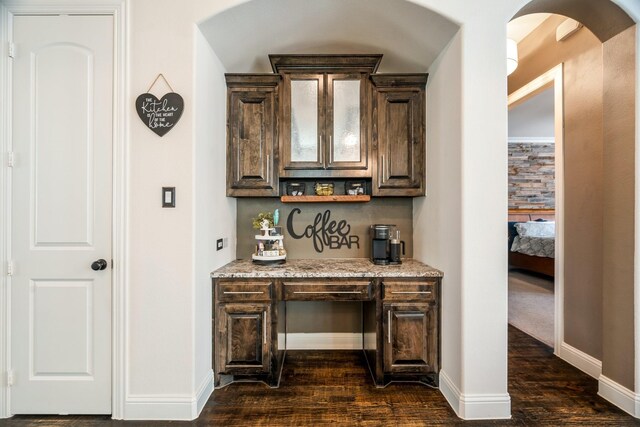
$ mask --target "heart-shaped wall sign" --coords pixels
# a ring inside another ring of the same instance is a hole
[[[154,132],[161,137],[171,130],[181,117],[184,107],[184,101],[180,94],[173,92],[166,94],[160,99],[149,93],[145,93],[139,96],[136,100],[136,110],[141,120]]]

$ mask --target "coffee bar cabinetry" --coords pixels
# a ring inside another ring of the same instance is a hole
[[[245,377],[260,379],[273,386],[278,385],[277,367],[281,365],[284,355],[284,349],[277,351],[277,331],[274,327],[273,320],[278,318],[279,309],[285,311],[275,303],[277,299],[274,294],[275,284],[273,280],[266,279],[250,279],[246,280],[219,280],[215,289],[214,322],[214,351],[213,364],[216,368],[216,377],[221,379],[221,375]]]
[[[228,98],[227,127],[227,195],[235,197],[264,197],[285,196],[282,190],[290,180],[313,179],[329,181],[333,179],[365,179],[372,196],[405,197],[425,195],[425,96],[426,74],[376,74],[382,55],[269,55],[274,74],[227,74]]]
[[[384,375],[403,374],[422,374],[427,375],[432,372],[438,372],[438,335],[431,332],[438,330],[437,280],[411,280],[383,279],[382,284],[383,294],[382,298],[383,304],[382,311],[383,331]]]
[[[226,74],[228,104],[227,102],[227,195],[237,197],[246,196],[251,197],[278,196],[277,148],[278,132],[278,87],[282,78],[277,75]]]
[[[405,75],[371,75],[375,87],[373,140],[376,147],[376,172],[373,176],[373,196],[419,196],[425,194],[424,182],[425,168],[425,110],[424,101],[427,76],[423,74],[409,74]]]
[[[239,380],[260,380],[272,387],[278,387],[286,350],[286,301],[350,301],[362,305],[362,338],[364,352],[375,386],[382,387],[393,381],[417,381],[437,387],[440,364],[440,300],[441,272],[415,260],[405,259],[401,266],[375,266],[367,259],[333,259],[329,265],[312,260],[290,260],[278,269],[253,265],[250,261],[242,260],[235,261],[212,273],[214,292],[214,381],[217,388]]]
[[[382,55],[328,56],[306,55],[270,55],[273,71],[283,76],[282,93],[280,148],[281,154],[280,177],[308,177],[371,176],[369,165],[369,140],[371,95],[368,77],[376,70]]]

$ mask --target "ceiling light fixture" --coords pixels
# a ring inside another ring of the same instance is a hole
[[[508,75],[512,74],[518,66],[518,49],[517,42],[512,39],[507,39],[507,69]]]

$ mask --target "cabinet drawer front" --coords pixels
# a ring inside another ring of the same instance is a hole
[[[334,282],[312,281],[287,281],[283,283],[284,285],[284,299],[289,300],[312,301],[316,300],[325,301],[347,301],[372,300],[372,285],[370,281],[338,281]]]
[[[243,281],[241,282],[220,282],[218,285],[218,301],[223,302],[235,302],[258,301],[270,301],[272,293],[272,282],[268,281],[261,282],[257,281]]]
[[[385,301],[435,301],[436,297],[436,280],[422,280],[420,281],[383,281],[383,297]]]

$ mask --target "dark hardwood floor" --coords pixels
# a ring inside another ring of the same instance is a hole
[[[512,401],[512,419],[504,420],[465,422],[457,418],[439,391],[418,384],[392,384],[383,389],[376,389],[373,385],[362,353],[358,351],[292,351],[287,354],[280,389],[270,389],[259,383],[238,383],[214,392],[198,420],[190,422],[129,422],[113,421],[106,417],[45,417],[17,416],[8,420],[1,420],[0,425],[13,426],[95,426],[118,425],[271,426],[342,425],[381,426],[463,425],[478,426],[548,426],[573,425],[596,426],[640,426],[640,422],[597,396],[597,381],[553,356],[550,348],[510,326],[509,331],[509,391]]]

